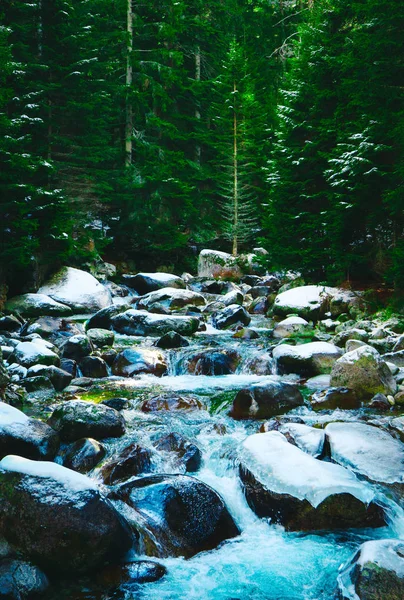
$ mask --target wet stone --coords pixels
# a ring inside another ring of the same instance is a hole
[[[148,412],[167,411],[176,410],[185,411],[200,410],[204,408],[203,404],[197,399],[192,397],[178,396],[162,395],[151,398],[143,403],[141,407],[141,411],[148,413]]]
[[[150,472],[151,468],[151,454],[150,450],[142,447],[136,443],[132,443],[120,452],[118,456],[103,466],[101,470],[101,475],[105,484],[112,485],[119,481],[127,479],[135,475]]]
[[[86,473],[91,470],[105,457],[106,451],[103,445],[99,442],[91,438],[83,438],[70,445],[66,450],[63,459],[63,465],[68,468],[81,473]]]
[[[183,466],[186,472],[195,472],[200,468],[202,457],[201,452],[197,446],[179,434],[174,432],[173,432],[157,440],[156,447],[157,449],[173,453],[177,456],[179,466]]]

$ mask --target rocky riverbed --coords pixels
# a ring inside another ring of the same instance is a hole
[[[404,597],[404,318],[397,315],[387,320],[369,313],[362,294],[323,286],[298,285],[294,274],[243,275],[238,264],[222,253],[202,251],[198,276],[157,273],[127,274],[113,282],[67,267],[36,293],[9,299],[0,322],[1,361],[0,381],[0,598],[19,599],[39,597],[47,600],[168,599],[397,600]]]

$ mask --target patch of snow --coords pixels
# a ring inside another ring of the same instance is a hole
[[[400,441],[395,439],[385,431],[363,423],[330,423],[325,430],[328,439],[331,447],[331,455],[334,460],[351,468],[356,472],[374,481],[391,484],[396,483],[404,483],[404,444]]]
[[[30,476],[52,479],[63,485],[73,492],[82,492],[90,490],[98,490],[96,483],[84,475],[52,462],[44,461],[36,461],[13,455],[9,455],[0,460],[0,469],[9,472],[14,472],[24,474]]]
[[[26,424],[29,422],[29,418],[23,413],[17,409],[7,404],[0,402],[0,427],[5,426],[21,424]]]

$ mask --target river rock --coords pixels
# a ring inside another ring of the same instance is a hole
[[[213,314],[211,320],[213,326],[218,329],[227,329],[234,325],[238,324],[247,326],[251,321],[251,317],[243,307],[236,304],[234,304],[227,307],[220,311]]]
[[[7,301],[5,307],[8,312],[13,313],[17,313],[24,317],[37,317],[57,315],[63,315],[63,316],[72,314],[72,309],[65,304],[54,300],[48,295],[41,293],[36,294],[32,293],[26,294],[14,297]]]
[[[97,575],[97,582],[101,584],[103,589],[107,588],[112,590],[116,588],[129,592],[137,593],[139,588],[139,584],[154,582],[159,580],[166,575],[167,571],[165,566],[157,562],[146,560],[140,560],[122,565],[109,566]]]
[[[118,497],[126,502],[143,516],[149,529],[157,539],[161,540],[165,548],[160,550],[161,555],[169,555],[190,557],[199,552],[212,549],[225,540],[237,536],[239,531],[221,497],[211,488],[199,480],[189,476],[179,475],[156,475],[142,478],[122,485],[116,493]]]
[[[100,283],[91,274],[75,268],[69,267],[65,267],[56,274],[43,286],[37,292],[49,296],[54,300],[68,306],[75,312],[92,313],[111,305],[112,301],[111,295],[108,289]]]
[[[99,439],[122,436],[125,432],[125,421],[122,415],[117,411],[104,405],[78,400],[72,400],[63,403],[55,409],[48,421],[49,425],[60,434],[62,441],[75,441],[81,438],[88,437]]]
[[[66,340],[62,346],[62,352],[63,358],[73,359],[77,361],[91,354],[94,348],[90,340],[87,336],[82,334],[78,334],[71,337]]]
[[[155,344],[158,347],[162,349],[171,349],[176,348],[185,347],[189,346],[189,342],[182,336],[176,332],[170,331],[162,336]]]
[[[291,314],[296,314],[304,319],[313,320],[318,320],[324,317],[335,289],[318,285],[307,285],[293,288],[280,293],[275,299],[273,307],[273,313],[285,317]]]
[[[101,357],[95,356],[87,356],[82,358],[79,363],[82,374],[84,377],[99,378],[104,378],[109,376],[108,367],[105,361]]]
[[[343,409],[355,409],[360,408],[361,402],[355,391],[348,388],[340,387],[332,387],[315,392],[310,399],[312,408],[315,410],[330,409],[328,410]]]
[[[345,600],[353,600],[355,593],[355,600],[399,600],[404,598],[404,541],[395,539],[370,540],[361,545],[358,551],[351,560],[341,569],[338,581],[341,598]]]
[[[63,465],[68,468],[81,473],[86,473],[92,469],[104,458],[106,451],[103,445],[99,442],[91,438],[83,438],[71,444],[66,450],[63,456]]]
[[[107,346],[112,346],[114,343],[115,336],[114,332],[105,329],[97,328],[89,328],[87,335],[92,344],[97,348],[101,348]]]
[[[0,460],[0,532],[12,546],[18,549],[23,556],[47,571],[65,572],[71,576],[75,573],[85,572],[100,567],[108,560],[117,562],[132,545],[132,536],[126,523],[108,500],[102,495],[93,481],[86,477],[55,463],[31,461],[20,457],[10,455]]]
[[[133,309],[112,317],[111,322],[113,329],[119,333],[130,335],[147,336],[160,336],[171,331],[177,332],[182,335],[191,335],[196,332],[199,326],[199,319],[191,316],[170,316],[156,314],[141,310],[135,310]]]
[[[309,377],[317,375],[330,373],[335,362],[342,354],[342,350],[330,343],[326,342],[310,342],[310,343],[294,346],[287,344],[278,345],[273,351],[273,357],[276,361],[278,369],[281,373],[295,373]]]
[[[0,599],[5,600],[29,600],[35,598],[40,598],[48,588],[49,582],[45,574],[37,567],[30,563],[20,560],[7,558],[0,561]]]
[[[149,413],[147,412],[169,411],[176,410],[185,411],[200,410],[204,408],[202,403],[196,398],[171,395],[167,394],[153,397],[143,402],[141,409],[144,412]]]
[[[167,372],[167,363],[163,354],[159,350],[144,348],[137,348],[133,348],[127,349],[118,354],[113,363],[112,368],[112,373],[117,376],[130,377],[143,373],[149,373],[160,377]]]
[[[219,350],[207,349],[187,356],[180,362],[181,370],[186,370],[188,373],[196,375],[206,375],[210,376],[223,375],[234,373],[240,361],[240,356],[235,350]]]
[[[325,431],[330,448],[332,459],[342,465],[347,466],[357,473],[373,482],[404,485],[404,444],[400,441],[395,439],[385,431],[364,423],[346,423],[331,423],[326,427]]]
[[[127,274],[123,275],[123,280],[126,285],[134,289],[141,295],[168,287],[172,288],[181,289],[185,289],[185,283],[181,277],[167,273],[155,272],[157,273],[138,273],[135,275]]]
[[[56,341],[81,333],[79,326],[75,323],[63,318],[49,317],[40,317],[28,326],[26,331],[27,335],[37,334],[44,338]]]
[[[240,475],[248,504],[258,516],[271,518],[272,522],[282,524],[289,531],[351,528],[364,527],[377,527],[385,524],[383,510],[374,503],[374,493],[370,484],[359,481],[355,475],[339,465],[318,460],[288,442],[285,436],[276,431],[251,435],[244,441],[240,454]]]
[[[366,345],[345,354],[338,359],[333,366],[331,373],[331,386],[336,387],[346,387],[355,390],[360,399],[369,399],[379,392],[388,395],[395,393],[397,385],[387,365],[374,348]]]
[[[249,314],[265,314],[269,311],[270,303],[267,297],[259,297],[255,299],[249,304],[248,309]]]
[[[391,363],[397,367],[404,367],[404,350],[400,350],[398,351],[390,352],[383,354],[383,360],[387,362]]]
[[[156,448],[176,455],[176,463],[178,467],[183,467],[186,472],[195,472],[200,468],[202,457],[201,452],[197,446],[179,434],[174,432],[173,432],[159,439],[156,444]]]
[[[111,322],[112,318],[131,308],[132,305],[129,301],[127,304],[119,305],[112,305],[100,310],[93,315],[87,320],[85,324],[85,328],[87,332],[92,329],[100,329],[109,330],[112,326]]]
[[[204,277],[218,279],[230,279],[234,281],[239,281],[243,274],[237,258],[227,253],[208,249],[205,249],[200,252],[198,259],[198,277]]]
[[[57,354],[35,339],[33,342],[20,342],[16,347],[14,351],[14,359],[20,364],[28,368],[36,364],[51,365],[59,366],[61,360]]]
[[[16,332],[20,330],[22,326],[22,324],[19,320],[18,318],[13,315],[7,315],[0,318],[0,331],[5,332]]]
[[[273,338],[285,338],[290,337],[303,332],[308,329],[312,327],[306,320],[298,316],[292,316],[283,320],[275,325],[273,332]]]
[[[140,474],[150,472],[151,468],[151,454],[150,450],[142,447],[136,443],[132,443],[121,451],[118,456],[105,464],[101,470],[101,476],[105,484],[112,485],[118,482]]]
[[[266,419],[289,411],[299,406],[303,405],[304,401],[303,397],[299,390],[293,385],[282,382],[275,381],[266,383],[256,383],[247,388],[240,390],[236,395],[230,413],[231,416],[236,419],[244,419],[248,418],[259,419]]]
[[[139,309],[143,309],[147,310],[157,303],[170,310],[180,309],[188,305],[199,306],[204,306],[206,303],[205,298],[199,293],[189,290],[166,287],[166,288],[149,293],[139,300],[137,305]]]
[[[17,409],[0,401],[0,459],[9,454],[16,454],[28,458],[39,460],[53,460],[59,448],[59,436],[51,427],[41,421],[29,417]]]
[[[56,367],[53,365],[48,366],[46,365],[34,365],[28,369],[27,373],[27,377],[45,376],[50,380],[54,387],[56,391],[61,391],[67,387],[70,383],[73,377],[69,372],[67,372],[61,368]]]

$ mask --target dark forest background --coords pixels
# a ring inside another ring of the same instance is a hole
[[[135,269],[193,270],[197,251],[204,246],[238,253],[259,245],[266,248],[268,269],[295,269],[315,281],[381,283],[401,291],[404,287],[404,3],[400,0],[274,0],[146,0],[130,4],[125,0],[2,0],[0,10],[0,279],[13,292],[33,290],[48,273],[62,264],[83,265],[100,258]]]

